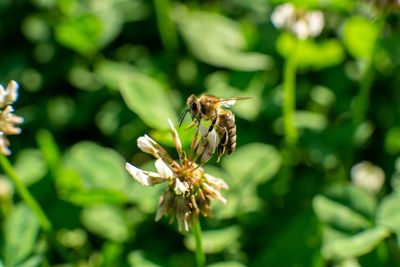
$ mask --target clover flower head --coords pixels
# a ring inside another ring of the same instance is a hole
[[[276,7],[271,16],[272,22],[276,28],[281,29],[285,29],[290,31],[297,36],[301,40],[317,36],[320,34],[324,26],[324,17],[322,11],[307,11],[296,7],[290,3],[286,3]]]
[[[359,187],[363,188],[368,191],[375,194],[378,193],[384,183],[385,177],[384,171],[379,167],[368,161],[364,161],[354,165],[351,169],[351,179],[354,184]]]
[[[227,184],[221,179],[217,178],[205,173],[201,165],[208,161],[214,153],[217,145],[218,139],[215,129],[208,133],[207,128],[203,126],[196,128],[196,133],[193,140],[190,154],[188,158],[183,150],[178,134],[171,121],[169,120],[172,135],[179,157],[179,163],[174,160],[158,143],[146,135],[138,138],[138,147],[144,152],[152,155],[156,158],[155,165],[157,172],[149,172],[138,168],[129,163],[126,163],[126,169],[134,179],[144,186],[153,186],[167,181],[168,186],[160,198],[159,205],[156,216],[156,222],[164,216],[171,215],[171,224],[176,217],[178,224],[179,231],[188,231],[192,224],[198,220],[199,213],[205,216],[211,216],[210,199],[217,199],[226,204],[226,199],[220,194],[220,188],[228,189]],[[198,137],[199,130],[201,134],[200,141]],[[195,162],[200,158],[200,165]]]
[[[10,104],[13,104],[18,98],[18,90],[19,86],[18,83],[12,80],[10,81],[5,89],[1,84],[0,87],[0,109],[4,109],[0,111],[0,152],[6,155],[10,155],[12,153],[8,147],[9,145],[9,141],[6,136],[9,135],[15,135],[21,133],[21,129],[15,126],[16,124],[20,124],[23,122],[23,118],[14,114],[13,115],[14,109]]]

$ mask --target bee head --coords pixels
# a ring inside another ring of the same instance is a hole
[[[199,110],[198,100],[196,96],[195,95],[191,95],[188,99],[187,101],[187,105],[189,109],[191,116],[192,120],[193,120],[198,116]]]

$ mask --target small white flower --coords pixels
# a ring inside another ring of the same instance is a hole
[[[308,27],[309,36],[312,37],[318,36],[321,32],[324,26],[324,16],[322,12],[320,11],[314,11],[306,14],[306,18]]]
[[[181,195],[188,191],[189,191],[189,190],[186,183],[185,184],[182,183],[179,178],[176,178],[175,181],[175,186],[174,190],[177,195]],[[186,187],[185,185],[186,184]]]
[[[137,180],[138,182],[144,186],[153,186],[152,182],[151,184],[150,176],[146,174],[143,170],[137,168],[131,164],[130,163],[126,163],[126,168],[133,178]]]
[[[167,166],[161,158],[160,158],[156,160],[155,165],[156,168],[158,173],[162,178],[166,178],[171,179],[173,177],[173,173],[171,169]]]
[[[16,81],[12,80],[8,83],[8,84],[5,90],[6,96],[4,100],[4,103],[7,104],[11,104],[17,100],[18,96],[18,91],[19,85]]]
[[[8,141],[3,132],[0,132],[0,152],[5,155],[7,155],[7,156],[11,154],[11,152],[9,148],[8,147]]]
[[[275,7],[274,11],[271,16],[272,23],[273,23],[275,27],[280,29],[283,28],[288,27],[288,23],[294,20],[295,14],[295,9],[293,5],[289,3],[288,3]]]
[[[384,182],[385,178],[385,174],[381,168],[367,161],[362,162],[357,164],[352,167],[351,172],[351,178],[353,183],[358,186],[365,189],[370,192],[375,194],[380,190]]]

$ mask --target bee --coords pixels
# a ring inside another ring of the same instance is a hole
[[[237,100],[251,99],[252,97],[219,98],[214,96],[203,94],[198,99],[195,95],[191,95],[187,100],[188,109],[183,114],[179,125],[181,125],[185,116],[189,111],[193,121],[199,126],[201,120],[211,121],[207,134],[215,127],[217,128],[217,133],[219,137],[218,152],[218,162],[223,153],[231,154],[236,149],[236,133],[235,116],[230,110],[222,109],[221,106],[231,106],[235,104]]]

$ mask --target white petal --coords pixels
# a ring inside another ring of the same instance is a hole
[[[202,125],[201,124],[199,129],[202,137],[206,135],[208,131],[208,127],[207,129],[206,127]]]
[[[6,92],[3,86],[1,84],[0,87],[0,104],[3,105],[4,105],[4,100],[6,96]]]
[[[6,95],[7,93],[6,100],[6,104],[10,104],[17,100],[18,96],[18,90],[19,86],[17,82],[13,80],[11,80],[8,84],[6,88]]]
[[[139,149],[140,149],[144,152],[152,155],[156,154],[156,150],[154,146],[153,145],[153,141],[155,144],[155,141],[150,138],[150,137],[146,135],[141,137],[140,136],[137,140],[137,142]]]
[[[137,168],[131,164],[130,163],[126,163],[126,168],[132,177],[144,186],[153,186],[152,182],[151,184],[150,176],[146,174],[143,170]]]
[[[161,158],[160,158],[156,160],[155,165],[155,166],[157,170],[159,175],[163,178],[171,178],[173,177],[173,173],[171,169],[167,166]]]
[[[209,148],[210,154],[214,154],[217,144],[218,142],[219,144],[219,138],[215,130],[213,129],[209,134],[207,137],[208,144]]]
[[[189,190],[179,179],[180,178],[177,178],[175,179],[176,183],[175,181],[175,186],[174,190],[177,195],[181,195],[185,193],[185,192]]]

